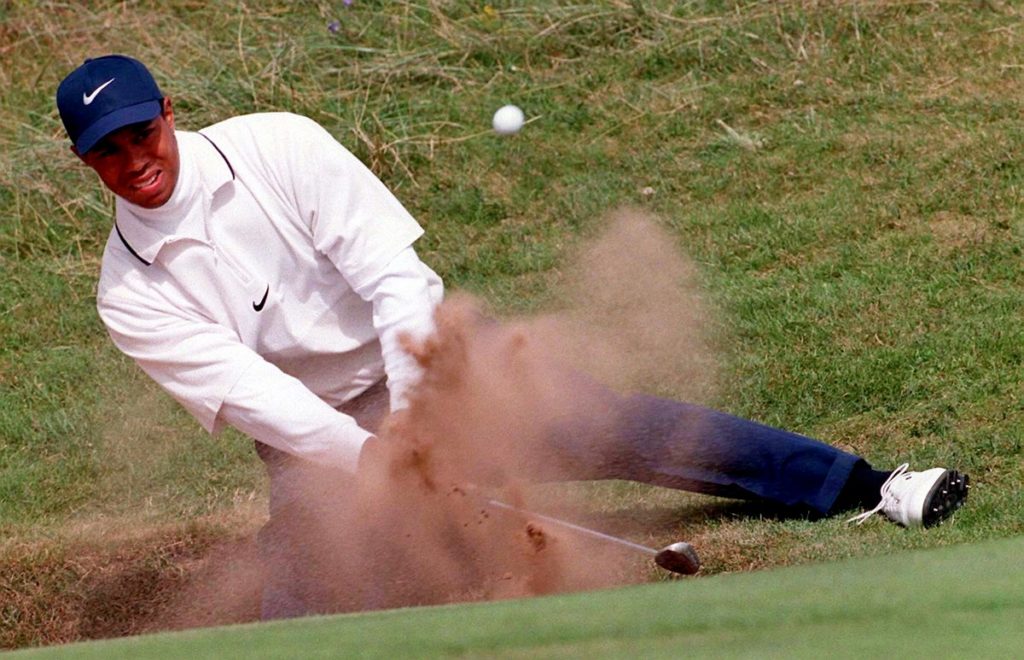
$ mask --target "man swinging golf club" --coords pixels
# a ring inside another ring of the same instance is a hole
[[[103,254],[96,305],[114,343],[212,433],[228,424],[251,436],[270,476],[270,520],[259,537],[269,575],[263,594],[262,616],[276,618],[330,610],[304,564],[300,549],[316,543],[311,526],[344,492],[310,492],[302,487],[310,473],[328,471],[351,475],[380,452],[374,429],[387,414],[402,407],[419,368],[399,345],[399,334],[423,337],[432,331],[432,312],[443,296],[441,279],[419,259],[413,245],[424,231],[381,182],[323,128],[308,119],[284,112],[236,116],[197,131],[178,130],[173,106],[143,64],[126,56],[109,55],[85,61],[59,84],[56,102],[74,152],[117,197],[114,223]],[[813,439],[682,402],[646,396],[623,397],[590,383],[615,414],[613,443],[598,452],[587,440],[587,419],[551,435],[552,453],[571,457],[565,479],[627,479],[715,495],[760,500],[824,515],[862,507],[908,527],[937,524],[962,504],[967,494],[967,476],[946,469],[877,471],[860,458]]]

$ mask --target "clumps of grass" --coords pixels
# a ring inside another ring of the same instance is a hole
[[[765,140],[761,137],[754,133],[740,132],[730,126],[718,118],[716,122],[725,132],[725,137],[728,142],[745,150],[753,152],[765,147]]]
[[[174,613],[167,610],[214,544],[223,543],[238,532],[216,523],[191,522],[134,534],[106,529],[107,538],[65,536],[59,540],[7,541],[0,548],[0,595],[0,649],[51,645],[83,640],[116,637],[165,628],[172,623]]]

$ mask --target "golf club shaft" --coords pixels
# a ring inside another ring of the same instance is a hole
[[[653,556],[657,556],[657,551],[652,548],[587,528],[565,521],[541,514],[516,507],[494,499],[485,499],[486,503],[490,506],[534,518],[552,525],[568,529],[580,534],[625,547]]]

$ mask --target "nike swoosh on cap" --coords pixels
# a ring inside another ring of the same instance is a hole
[[[90,105],[101,91],[113,82],[114,82],[116,78],[111,78],[111,79],[102,84],[91,93],[87,94],[83,93],[83,101],[84,105]]]

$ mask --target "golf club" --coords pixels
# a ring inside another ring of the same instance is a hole
[[[700,569],[700,561],[694,548],[688,543],[682,541],[673,543],[658,550],[565,521],[510,505],[494,499],[480,498],[490,507],[515,513],[540,520],[549,524],[567,529],[577,533],[634,550],[653,557],[656,564],[664,569],[677,574],[690,575],[694,574]]]

